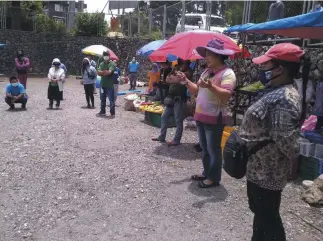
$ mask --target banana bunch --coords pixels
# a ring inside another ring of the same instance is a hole
[[[159,114],[162,114],[164,110],[163,106],[157,105],[158,106],[150,105],[143,105],[139,107],[141,111],[145,111]]]
[[[244,87],[239,90],[254,92],[264,89],[266,87],[259,81],[257,82],[256,82],[247,86]]]

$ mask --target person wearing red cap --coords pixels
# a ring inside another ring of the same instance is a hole
[[[248,150],[263,142],[269,143],[261,148],[254,154],[249,157],[247,165],[247,191],[249,206],[254,215],[252,241],[285,241],[286,237],[280,214],[280,207],[282,191],[286,184],[291,168],[291,163],[298,155],[298,147],[299,127],[301,122],[302,110],[299,93],[293,84],[293,79],[300,69],[301,58],[304,54],[300,47],[289,43],[276,44],[264,55],[253,59],[253,63],[261,65],[259,80],[267,87],[257,95],[257,101],[249,107],[245,114],[238,133],[245,143]]]

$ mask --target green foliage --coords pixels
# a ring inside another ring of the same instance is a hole
[[[37,32],[48,33],[64,33],[66,32],[66,28],[63,22],[57,22],[45,14],[39,14],[36,19],[37,31]]]
[[[43,2],[41,1],[21,1],[20,5],[21,7],[21,13],[24,18],[28,19],[32,18],[33,15],[41,14],[43,10]]]
[[[79,35],[92,36],[106,36],[108,24],[107,23],[104,19],[105,15],[97,12],[98,13],[81,13],[76,16],[76,23],[75,34]]]
[[[242,23],[243,10],[244,6],[244,1],[229,1],[225,4],[227,4],[225,14],[225,18],[228,24],[231,26],[237,25]]]

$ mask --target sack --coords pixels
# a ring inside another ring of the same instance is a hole
[[[165,101],[163,101],[165,106],[172,107],[174,106],[175,102],[174,98],[173,98],[169,96],[168,96],[163,100]]]
[[[223,155],[224,163],[223,167],[227,174],[234,178],[239,179],[243,178],[246,174],[247,163],[249,157],[257,152],[267,145],[273,141],[267,140],[259,143],[256,145],[248,152],[247,148],[244,142],[238,134],[237,131],[233,131],[229,137],[226,143],[223,151]]]

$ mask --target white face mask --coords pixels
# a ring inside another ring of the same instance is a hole
[[[11,84],[13,87],[17,87],[18,85],[18,83],[13,83]]]
[[[106,61],[110,60],[110,57],[109,56],[105,56],[102,58]]]

